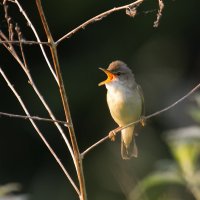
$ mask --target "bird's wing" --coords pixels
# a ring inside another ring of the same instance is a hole
[[[142,109],[141,116],[145,116],[145,109],[144,100],[144,96],[143,91],[140,85],[137,85],[137,89],[142,101]]]

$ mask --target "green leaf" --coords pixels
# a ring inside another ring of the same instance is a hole
[[[167,186],[173,184],[180,185],[184,185],[184,182],[179,173],[177,169],[178,168],[168,168],[171,170],[167,171],[158,171],[151,174],[142,180],[134,189],[130,194],[129,199],[130,200],[134,200],[141,199],[141,198],[147,191],[148,190],[153,189],[156,191],[158,187],[163,186]]]
[[[189,113],[194,120],[198,122],[200,122],[200,109],[195,108],[197,107],[192,107],[191,109],[190,107]]]
[[[200,154],[200,127],[196,126],[190,126],[192,127],[188,127],[172,130],[167,132],[166,135],[166,140],[175,159],[186,176],[192,176],[197,169],[196,170],[197,163],[196,163]]]

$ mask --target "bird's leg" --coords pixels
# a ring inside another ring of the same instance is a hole
[[[146,117],[145,116],[141,116],[140,118],[140,122],[143,127],[146,125]]]

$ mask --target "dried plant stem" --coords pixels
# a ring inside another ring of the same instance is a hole
[[[37,116],[36,116],[20,115],[16,114],[1,112],[0,111],[0,116],[4,116],[12,118],[18,118],[28,120],[26,119],[31,119],[39,121],[52,122],[50,123],[55,122],[65,125],[63,126],[71,126],[69,125],[64,121],[58,120],[56,120],[50,119]]]
[[[75,161],[75,164],[77,172],[79,183],[80,189],[80,193],[79,198],[82,200],[86,200],[87,198],[85,184],[83,169],[82,161],[77,143],[74,129],[71,116],[69,107],[66,93],[62,77],[62,75],[60,67],[58,58],[56,45],[53,39],[46,20],[40,0],[36,0],[36,2],[40,16],[41,20],[47,36],[48,40],[50,44],[50,48],[56,73],[58,80],[59,89],[62,101],[65,114],[66,117],[66,121],[72,125],[68,127],[69,132],[73,149]]]
[[[7,43],[15,44],[19,44],[20,43],[30,45],[40,45],[38,44],[44,45],[48,45],[49,47],[49,43],[47,42],[42,42],[25,40],[24,39],[20,41],[16,40],[12,40],[0,41],[0,44],[6,43],[9,44]]]
[[[54,43],[57,45],[64,40],[71,37],[72,36],[77,32],[81,30],[82,29],[83,29],[88,25],[95,22],[99,21],[111,14],[118,11],[122,10],[126,10],[127,9],[132,10],[134,8],[139,6],[144,0],[138,0],[134,2],[123,6],[117,7],[114,8],[104,12],[88,20],[77,27],[68,33],[63,36]]]
[[[29,80],[30,85],[31,85],[41,101],[45,107],[49,114],[52,119],[56,121],[56,119],[51,111],[49,107],[45,101],[43,97],[40,93],[35,84],[32,78],[26,63],[25,56],[23,51],[22,42],[20,41],[23,41],[22,37],[19,37],[19,30],[16,29],[16,32],[18,32],[19,41],[21,53],[22,54],[23,62],[21,60],[17,54],[13,46],[12,47],[12,43],[3,43],[3,44],[7,49],[10,52],[20,65],[24,71],[27,76]],[[62,136],[68,148],[71,155],[76,168],[77,168],[76,165],[74,154],[70,144],[63,131],[60,125],[56,122],[54,122]],[[36,36],[37,40],[39,40],[39,38],[36,31],[32,25],[26,14],[20,5],[17,0],[13,1],[12,2],[17,4],[20,10],[24,16],[27,20],[29,24],[32,28]],[[0,39],[6,41],[8,41],[8,39],[1,31],[0,33]],[[69,128],[72,125],[67,122]],[[44,51],[44,56],[46,55]],[[41,45],[42,49],[44,48]],[[57,78],[56,76],[56,80],[57,82]],[[78,194],[80,195],[80,191]],[[49,61],[48,58],[47,61]],[[50,62],[49,63],[50,65]]]
[[[11,43],[7,44],[3,44],[7,49],[13,56],[22,68],[24,71],[28,79],[30,84],[39,98],[42,103],[47,111],[50,117],[54,120],[56,120],[56,119],[50,108],[45,100],[41,94],[33,80],[28,68],[26,62],[23,63],[17,54]],[[65,134],[60,125],[56,122],[55,123],[55,124],[60,133],[68,148],[74,162],[75,162],[74,159],[73,152],[70,144]],[[20,45],[20,47],[23,59],[25,62],[25,58],[21,42]],[[1,32],[0,33],[0,38],[4,38],[2,39],[7,40],[6,36]],[[20,41],[20,37],[19,36],[19,41]],[[68,124],[70,125],[69,122]],[[19,33],[17,34],[19,35]]]
[[[154,23],[153,27],[157,28],[159,26],[159,22],[161,18],[163,9],[164,9],[164,4],[163,0],[158,0],[159,9],[158,9],[156,21]]]
[[[48,66],[53,76],[57,83],[58,83],[58,81],[52,66],[51,65],[51,64],[47,56],[41,41],[39,36],[34,26],[26,13],[18,1],[19,0],[8,0],[13,3],[14,3],[18,6],[19,10],[27,21],[28,26],[29,25],[33,32],[37,40],[37,42],[38,42],[43,55]]]
[[[75,190],[78,194],[80,193],[79,190],[69,174],[56,154],[47,141],[37,126],[33,119],[29,118],[30,121],[36,131],[46,146],[57,162],[68,179],[74,188]],[[1,68],[0,69],[0,73],[8,85],[8,86],[16,97],[18,101],[23,109],[27,116],[30,116],[29,112],[23,101],[16,90],[15,89],[5,74]]]
[[[126,126],[118,127],[109,132],[109,134],[98,141],[92,145],[84,151],[81,154],[81,155],[83,159],[86,154],[97,146],[105,141],[110,138],[111,135],[115,135],[114,136],[122,130],[134,124],[136,124],[141,122],[141,120],[137,120],[137,121],[127,124]],[[200,88],[200,83],[199,83],[185,95],[181,98],[177,100],[177,101],[163,109],[146,116],[143,118],[146,120],[161,114],[162,113],[167,111],[171,109],[175,106],[183,101],[190,96]]]

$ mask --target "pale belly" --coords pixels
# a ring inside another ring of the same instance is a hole
[[[125,89],[119,90],[121,89],[113,91],[112,90],[107,92],[107,100],[109,109],[112,116],[116,123],[121,126],[130,123],[139,119],[141,115],[142,109],[142,102],[140,94],[139,94],[137,89],[129,90],[127,89],[123,90]]]

